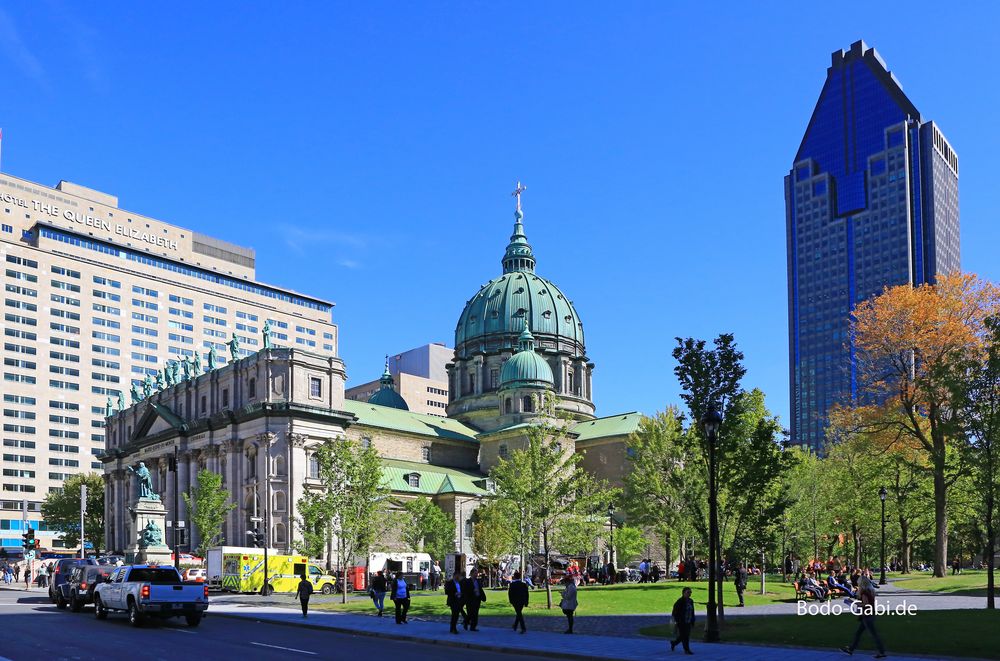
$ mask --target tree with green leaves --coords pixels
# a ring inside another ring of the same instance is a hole
[[[294,542],[294,547],[298,552],[306,555],[311,558],[318,558],[322,556],[326,548],[327,543],[331,536],[329,517],[323,495],[319,492],[307,490],[297,503],[298,516],[296,521],[296,525],[299,531],[299,537]]]
[[[695,528],[695,521],[706,516],[701,504],[705,499],[707,487],[699,456],[693,453],[691,440],[683,426],[683,414],[675,407],[671,406],[665,411],[641,420],[637,429],[626,441],[629,459],[624,481],[623,505],[629,520],[653,530],[664,539],[668,569],[673,557],[671,539],[676,531],[680,540],[690,537]]]
[[[104,549],[104,482],[100,475],[93,473],[72,475],[64,481],[61,490],[49,492],[42,504],[41,513],[49,529],[62,533],[65,545],[70,548],[78,547],[80,543],[80,512],[81,486],[86,485],[87,493],[84,526],[85,539],[92,543],[95,550]]]
[[[523,532],[519,536],[522,540],[522,554],[529,553],[529,540],[540,535],[545,565],[545,583],[548,609],[552,607],[551,585],[548,579],[553,537],[559,526],[568,516],[585,512],[596,512],[604,508],[615,493],[604,483],[596,480],[580,466],[581,455],[567,450],[566,421],[544,422],[528,428],[524,447],[513,450],[508,458],[501,458],[490,472],[496,486],[496,499],[517,513]]]
[[[348,561],[361,553],[366,555],[384,527],[387,517],[382,516],[383,504],[389,493],[383,476],[381,460],[374,448],[364,448],[352,439],[327,440],[315,450],[319,479],[319,487],[299,500],[299,506],[304,515],[303,525],[317,532],[328,532],[337,536],[338,567],[346,573]],[[346,579],[342,602],[347,602]]]
[[[1000,317],[990,316],[984,320],[982,350],[977,360],[969,361],[964,370],[964,377],[953,382],[954,399],[958,402],[961,422],[967,433],[963,450],[967,463],[971,468],[971,478],[980,496],[981,519],[984,529],[982,552],[987,562],[987,608],[995,609],[995,558],[997,553],[998,515],[998,501],[1000,497]]]
[[[414,550],[429,553],[432,557],[441,561],[452,547],[454,542],[456,527],[454,519],[450,517],[426,496],[421,496],[405,503],[402,531],[402,539]]]
[[[517,543],[516,528],[512,527],[513,513],[506,502],[494,500],[486,500],[472,513],[473,529],[472,550],[488,568],[488,579],[492,585],[494,568],[499,566],[500,562],[515,550]]]
[[[200,541],[196,551],[199,556],[205,557],[208,549],[217,545],[222,537],[224,524],[229,512],[236,508],[236,503],[229,503],[229,491],[222,484],[222,475],[203,468],[197,475],[197,484],[191,488],[190,493],[182,493],[183,497],[191,516],[192,523],[199,535]]]
[[[647,546],[648,542],[641,528],[627,525],[623,525],[615,529],[614,536],[614,542],[615,556],[618,560],[619,566],[624,566],[641,555]]]

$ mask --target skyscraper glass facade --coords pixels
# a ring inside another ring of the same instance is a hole
[[[858,41],[847,51],[836,51],[819,99],[785,183],[789,306],[791,427],[793,443],[822,448],[829,411],[836,403],[847,403],[857,395],[849,323],[853,307],[888,286],[933,282],[936,275],[960,269],[957,156],[934,122],[925,122],[875,50]]]

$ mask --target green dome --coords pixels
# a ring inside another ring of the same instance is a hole
[[[388,361],[388,357],[386,357],[385,369],[380,380],[381,387],[367,400],[367,403],[404,410],[409,410],[407,403],[405,401],[393,387],[394,381],[389,368]]]
[[[486,283],[467,303],[460,317],[455,333],[455,345],[458,356],[513,347],[515,338],[524,328],[531,328],[539,343],[548,348],[556,348],[572,355],[585,355],[585,347],[582,323],[569,298],[553,283],[535,274],[535,259],[523,231],[522,214],[519,208],[515,215],[515,227],[502,261],[504,274]]]
[[[534,349],[534,339],[530,331],[526,327],[519,337],[519,350],[503,364],[500,374],[500,389],[521,387],[544,388],[552,388],[554,383],[553,373],[549,365]]]

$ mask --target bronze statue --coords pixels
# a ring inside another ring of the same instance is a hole
[[[144,399],[148,399],[152,395],[153,389],[153,383],[151,377],[147,374],[142,382],[143,394]]]
[[[151,475],[149,471],[145,466],[143,462],[139,462],[137,470],[128,465],[127,470],[135,474],[138,480],[139,494],[139,499],[159,500],[159,495],[154,492],[152,486]]]
[[[134,383],[131,385],[130,392],[131,404],[134,405],[140,401],[141,397],[139,393],[135,384]]]
[[[124,396],[123,392],[119,391],[117,397],[117,407],[119,412],[123,411],[125,407],[125,403]]]
[[[142,530],[139,545],[140,548],[147,548],[151,546],[159,546],[163,545],[163,541],[162,532],[158,526],[152,521],[148,521],[146,527]]]
[[[234,331],[232,334],[232,339],[228,343],[230,351],[232,361],[238,360],[240,344],[239,339]]]
[[[201,356],[200,351],[196,351],[194,355],[193,362],[193,372],[195,377],[199,377],[202,373],[202,369]]]
[[[263,327],[263,349],[270,349],[272,345],[271,344],[271,330],[270,325],[268,320],[265,320]]]
[[[214,344],[210,348],[207,361],[207,369],[211,371],[217,368],[217,353]]]
[[[105,417],[111,417],[113,414],[112,398],[108,395],[105,410]]]

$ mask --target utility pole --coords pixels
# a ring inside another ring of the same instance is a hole
[[[172,524],[173,532],[171,544],[174,558],[174,567],[179,566],[179,549],[178,540],[179,536],[178,527],[178,518],[179,502],[178,487],[179,483],[178,474],[178,453],[176,445],[173,456],[169,458],[169,468],[173,473],[173,519]]]
[[[86,511],[87,489],[86,484],[81,484],[80,495],[80,559],[86,559],[85,548],[85,517]]]

